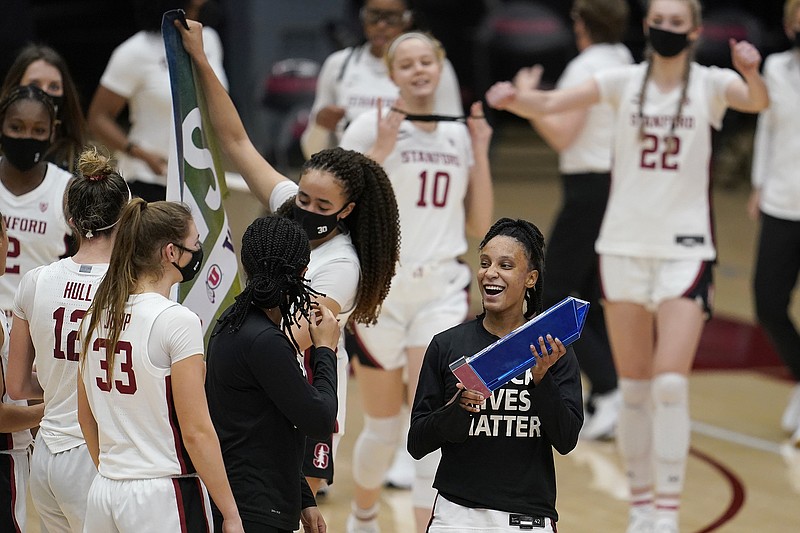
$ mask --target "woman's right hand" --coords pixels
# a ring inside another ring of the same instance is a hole
[[[309,327],[309,331],[313,345],[316,347],[327,347],[335,351],[339,341],[340,331],[338,320],[329,308],[322,304],[315,304],[312,306]]]
[[[167,176],[168,161],[162,156],[149,151],[138,146],[136,146],[130,153],[130,155],[139,159],[145,162],[153,173],[159,176]]]
[[[223,519],[222,530],[223,533],[244,533],[243,524],[241,518],[237,517],[236,519]]]
[[[317,125],[330,131],[335,131],[338,123],[345,115],[345,108],[333,105],[329,105],[322,108],[317,112],[315,120]]]
[[[500,81],[502,82],[497,82],[489,88],[485,95],[486,100],[489,106],[495,109],[504,110],[515,98],[517,94],[517,89],[514,84],[508,81]]]
[[[179,20],[175,20],[174,24],[178,29],[182,37],[183,45],[185,49],[192,59],[196,60],[205,56],[202,37],[202,31],[203,25],[199,22],[186,19],[188,29],[184,28]]]

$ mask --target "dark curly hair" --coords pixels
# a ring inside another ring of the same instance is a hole
[[[525,318],[529,319],[541,312],[543,307],[542,298],[544,275],[544,252],[545,246],[543,234],[533,223],[520,219],[501,218],[491,227],[479,245],[481,251],[491,239],[497,236],[508,236],[518,241],[523,246],[531,270],[538,270],[539,274],[535,286],[526,289],[525,296],[526,309],[524,313]],[[485,316],[485,312],[479,316]]]
[[[282,318],[282,327],[298,351],[302,352],[292,334],[291,326],[298,323],[298,314],[310,322],[311,295],[318,294],[309,287],[303,275],[310,259],[310,246],[306,234],[297,223],[284,217],[271,215],[259,218],[249,225],[242,238],[241,259],[247,278],[247,285],[238,296],[229,313],[225,313],[220,319],[220,325],[230,324],[231,331],[237,331],[241,326],[251,305],[263,309],[279,308]]]
[[[342,222],[348,229],[359,258],[361,271],[356,298],[356,306],[350,318],[355,322],[369,325],[375,323],[382,303],[388,293],[400,252],[400,230],[398,209],[393,188],[384,170],[378,163],[358,152],[336,148],[332,148],[315,153],[302,167],[300,176],[312,170],[327,172],[342,186],[347,202],[355,202],[355,208]],[[296,199],[292,197],[278,209],[277,214],[292,218],[292,206]]]
[[[50,96],[42,90],[35,86],[31,85],[25,86],[17,86],[13,87],[7,92],[3,94],[0,100],[0,126],[4,120],[9,108],[18,101],[27,100],[38,101],[46,110],[50,120],[50,127],[54,129],[56,118],[54,104]]]

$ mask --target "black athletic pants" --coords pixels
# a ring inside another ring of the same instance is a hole
[[[544,303],[545,309],[569,296],[574,296],[587,301],[591,304],[581,337],[574,346],[582,370],[591,384],[591,394],[602,394],[617,388],[617,376],[612,357],[602,309],[600,302],[601,292],[598,257],[594,248],[598,236],[609,194],[610,174],[587,173],[562,175],[562,204],[546,247],[544,286]]]
[[[800,381],[800,336],[788,313],[792,292],[797,283],[800,266],[800,222],[776,218],[762,213],[757,259],[753,285],[758,320],[767,333],[779,355],[791,372],[795,380]]]

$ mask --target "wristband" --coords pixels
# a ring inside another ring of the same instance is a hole
[[[124,152],[127,154],[131,154],[131,153],[133,149],[136,145],[134,142],[130,141],[125,145]]]

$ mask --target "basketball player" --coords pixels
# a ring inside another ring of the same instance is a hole
[[[551,148],[559,152],[559,165],[562,187],[562,204],[556,217],[547,248],[548,282],[545,286],[544,307],[549,308],[569,294],[590,302],[588,315],[580,340],[574,345],[582,371],[590,387],[586,403],[587,419],[581,430],[581,437],[588,440],[614,438],[621,402],[621,395],[617,387],[617,379],[600,301],[601,292],[597,253],[594,248],[605,210],[611,182],[610,168],[613,137],[613,110],[607,103],[564,113],[533,117],[531,123]],[[626,0],[575,0],[572,7],[573,28],[579,55],[570,61],[557,83],[558,88],[573,87],[592,77],[595,72],[632,63],[632,57],[627,47],[620,42],[626,29],[629,9]]]
[[[5,274],[0,280],[0,307],[10,322],[14,295],[23,275],[33,268],[55,261],[69,252],[66,239],[71,233],[63,208],[63,196],[71,175],[53,164],[45,161],[44,156],[51,144],[55,131],[56,115],[51,98],[36,86],[17,86],[0,99],[0,123],[2,127],[0,146],[3,155],[0,159],[0,208],[6,220],[9,245]]]
[[[489,104],[527,118],[607,102],[615,109],[614,180],[596,248],[599,254],[607,324],[623,398],[617,440],[633,494],[628,532],[639,531],[654,526],[659,533],[678,532],[678,513],[689,446],[688,377],[711,302],[712,288],[711,266],[715,257],[709,200],[709,162],[711,154],[711,127],[719,128],[726,108],[756,113],[768,105],[767,88],[759,73],[760,54],[750,43],[730,41],[732,60],[737,71],[702,66],[692,61],[692,51],[700,34],[701,6],[697,0],[651,0],[643,23],[649,46],[647,62],[602,72],[577,87],[549,92],[533,90],[524,80],[516,88],[509,82],[496,83],[487,93]],[[518,76],[523,78],[532,72],[524,69]]]
[[[5,319],[0,321],[0,397],[0,530],[12,532],[25,531],[27,518],[26,503],[30,467],[29,460],[29,448],[33,440],[30,429],[38,425],[44,412],[44,405],[40,403],[29,407],[26,401],[13,400],[8,394],[5,378],[8,366],[9,334]],[[4,272],[6,253],[8,249],[8,239],[3,219],[0,215],[0,277]]]
[[[203,255],[198,232],[187,206],[173,202],[148,202],[136,197],[123,209],[106,276],[100,284],[81,324],[80,376],[78,382],[78,417],[89,451],[98,473],[91,485],[87,500],[85,531],[122,532],[161,531],[213,531],[209,493],[221,511],[223,532],[243,532],[242,522],[227,479],[218,440],[210,418],[204,392],[203,336],[198,316],[167,297],[174,283],[191,281],[201,266]]]
[[[336,315],[342,328],[337,353],[338,393],[339,397],[336,427],[332,439],[319,440],[308,439],[304,471],[315,494],[323,481],[332,483],[336,449],[345,430],[348,360],[343,331],[348,320],[366,324],[375,323],[380,306],[389,290],[399,253],[400,230],[395,196],[390,182],[380,165],[359,153],[338,148],[324,150],[314,155],[304,164],[297,183],[280,174],[265,160],[251,143],[230,98],[210,67],[203,50],[198,23],[189,21],[189,31],[179,24],[186,49],[192,57],[209,104],[210,118],[227,158],[243,176],[256,197],[273,211],[294,219],[303,226],[310,241],[311,257],[306,275],[314,291],[321,294],[312,296]],[[312,345],[305,318],[299,316],[291,331],[301,351],[306,352]]]
[[[31,498],[45,529],[50,532],[82,531],[84,522],[86,495],[97,470],[91,461],[77,418],[78,325],[106,271],[120,214],[131,196],[124,180],[105,158],[92,149],[83,152],[79,157],[77,174],[67,189],[66,207],[70,215],[70,222],[82,245],[76,255],[32,270],[23,276],[14,303],[14,320],[11,338],[11,352],[7,380],[11,396],[21,399],[44,399],[44,416],[37,434],[31,469]]]
[[[413,397],[424,352],[433,335],[458,323],[467,316],[470,269],[456,258],[467,250],[466,232],[481,237],[490,226],[493,197],[488,151],[492,130],[483,117],[481,103],[473,104],[466,124],[448,121],[430,121],[445,54],[437,40],[422,33],[405,33],[396,38],[388,48],[386,59],[391,78],[398,87],[400,97],[389,112],[378,108],[355,119],[345,132],[340,146],[365,153],[384,166],[396,193],[402,231],[400,265],[375,326],[356,325],[354,330],[360,346],[357,373],[365,417],[364,426],[354,449],[355,502],[348,523],[349,531],[377,531],[378,500],[382,483],[405,425],[400,411],[406,394]],[[433,453],[417,464],[412,495],[418,531],[424,531],[435,494],[432,483],[438,457]],[[408,370],[407,390],[402,375]]]
[[[320,150],[338,145],[345,127],[363,112],[373,110],[379,98],[385,106],[390,106],[397,97],[397,87],[390,78],[383,59],[389,43],[400,34],[410,30],[414,24],[414,15],[410,0],[366,0],[359,14],[366,42],[362,44],[334,52],[323,63],[317,82],[316,93],[309,118],[308,125],[301,138],[301,145],[306,158]],[[449,61],[444,60],[442,80],[437,88],[435,110],[438,114],[457,116],[463,115],[458,82],[455,72]]]

